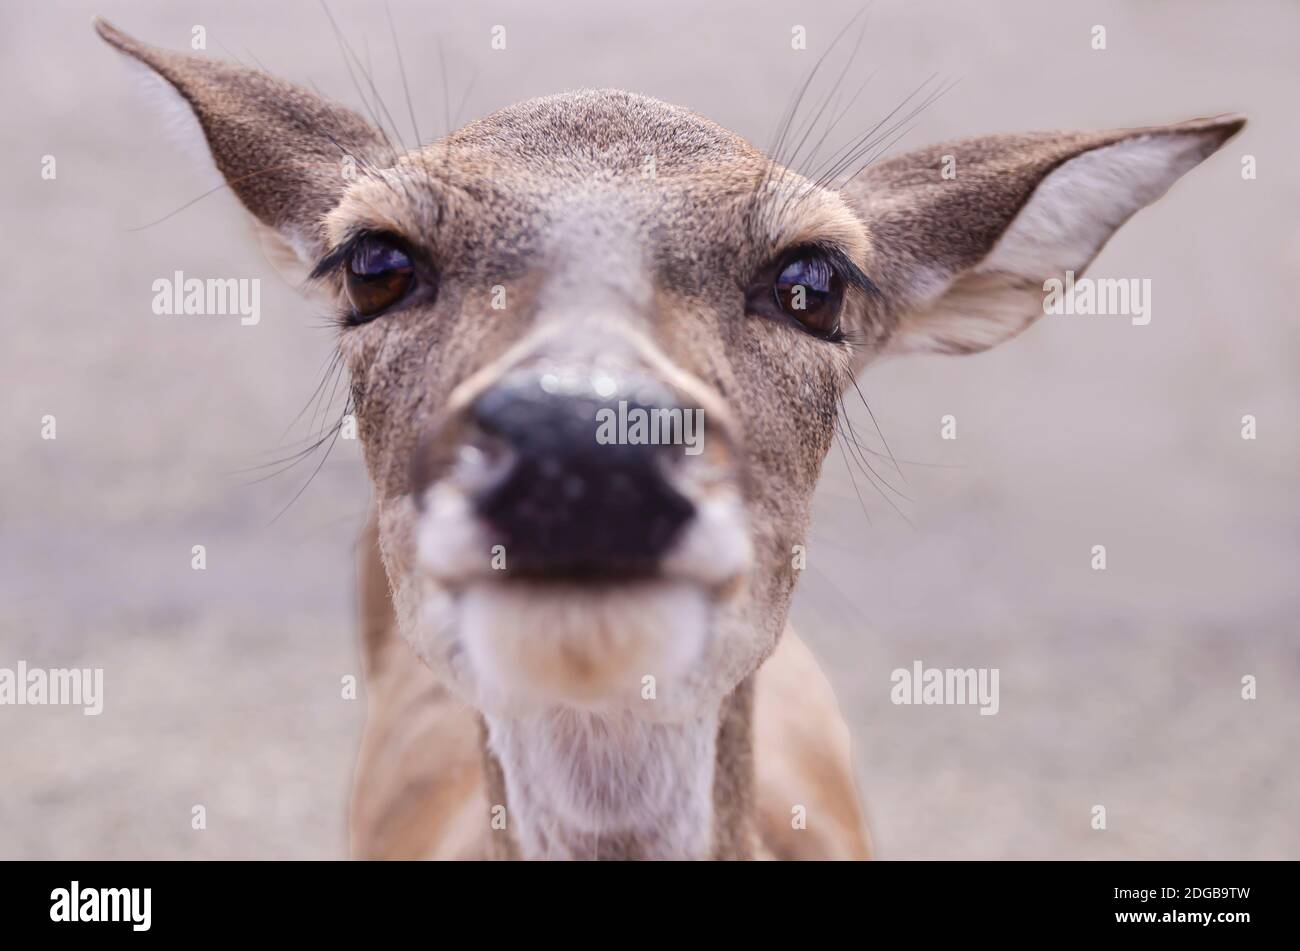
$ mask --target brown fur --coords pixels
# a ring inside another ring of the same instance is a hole
[[[368,525],[359,550],[365,642],[369,646],[367,674],[370,702],[350,820],[354,855],[359,858],[516,858],[509,831],[493,831],[486,820],[492,803],[505,802],[499,764],[481,748],[478,714],[452,697],[398,637],[386,590],[371,586],[381,571],[373,522]],[[714,788],[718,812],[723,819],[715,850],[717,858],[864,859],[871,853],[851,768],[849,738],[828,683],[810,652],[792,631],[787,631],[772,658],[733,696],[719,745],[719,779]],[[802,805],[813,818],[806,830],[796,830],[791,823],[793,805]]]
[[[101,36],[169,81],[195,111],[221,172],[250,211],[310,261],[361,228],[398,232],[437,265],[438,293],[340,335],[377,510],[363,544],[361,580],[370,708],[351,817],[354,854],[364,857],[518,857],[514,828],[491,829],[491,807],[507,804],[503,768],[485,737],[483,712],[454,633],[429,626],[424,613],[437,598],[454,605],[454,591],[427,578],[417,556],[410,462],[433,431],[444,432],[472,395],[524,359],[603,347],[627,351],[712,409],[744,500],[753,565],[710,596],[715,636],[687,681],[692,716],[717,717],[709,851],[713,857],[862,858],[869,848],[850,765],[848,736],[826,682],[802,644],[784,629],[796,576],[790,553],[805,538],[813,489],[832,441],[840,393],[874,356],[907,346],[962,352],[990,346],[1032,322],[1042,279],[1086,266],[1114,228],[1190,166],[1175,154],[1189,141],[1199,161],[1240,128],[1239,119],[1205,120],[1157,129],[994,136],[937,146],[877,164],[837,194],[776,167],[739,137],[683,109],[621,91],[586,91],[531,100],[488,116],[413,154],[394,153],[378,131],[349,111],[259,72],[146,47],[100,21]],[[852,341],[832,344],[745,312],[742,294],[747,277],[782,250],[810,240],[833,243],[872,278],[880,293],[851,292],[844,313]],[[1047,180],[1086,190],[1090,182],[1074,159],[1126,142],[1152,145],[1146,152],[1114,152],[1113,219],[1081,237],[1045,268],[997,254]],[[602,855],[653,854],[650,842],[611,835]],[[938,175],[944,154],[957,157],[957,180]],[[508,308],[491,309],[489,287],[506,288]],[[346,157],[360,164],[357,182],[339,174]],[[807,809],[807,830],[790,823],[798,806]],[[643,175],[645,157],[654,157],[655,175]]]

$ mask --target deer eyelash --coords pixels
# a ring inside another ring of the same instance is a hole
[[[828,244],[818,244],[814,246],[825,255],[840,277],[848,284],[869,295],[877,297],[881,296],[881,292],[867,274],[860,269],[842,249],[837,246]]]
[[[874,300],[883,300],[883,293],[865,272],[861,270],[839,246],[833,244],[815,242],[812,246],[824,255],[842,281]],[[841,326],[832,334],[824,338],[828,342],[837,344],[846,343],[856,348],[862,346],[865,335],[854,329]]]
[[[309,281],[316,282],[326,279],[337,271],[349,258],[359,243],[373,233],[368,231],[359,231],[352,235],[342,243],[329,251],[314,265],[308,277]]]

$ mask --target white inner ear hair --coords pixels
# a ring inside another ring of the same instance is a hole
[[[203,128],[189,103],[172,84],[150,67],[128,55],[122,55],[121,59],[136,78],[141,97],[162,119],[163,137],[190,159],[202,178],[202,193],[224,188],[226,183],[213,158]],[[297,233],[278,231],[254,220],[253,225],[258,243],[268,263],[292,286],[302,286],[315,259],[316,253],[310,242]]]
[[[161,126],[164,137],[192,160],[195,167],[201,170],[206,185],[210,188],[221,187],[225,182],[212,157],[203,129],[189,103],[172,85],[152,68],[124,53],[120,58],[136,79],[141,98],[163,119]]]
[[[905,320],[892,346],[896,352],[971,352],[988,348],[1018,333],[1042,314],[1043,282],[1068,270],[1083,271],[1110,237],[1133,213],[1162,196],[1175,180],[1205,158],[1207,138],[1198,134],[1175,133],[1143,136],[1089,151],[1064,163],[1041,183],[980,265],[957,277],[937,299]],[[929,287],[941,285],[943,277],[923,273],[917,277]]]
[[[999,271],[1019,275],[1038,282],[1070,269],[1079,270],[1089,263],[1109,237],[1136,211],[1161,197],[1174,181],[1204,159],[1205,141],[1195,134],[1172,134],[1138,137],[1087,152],[1059,166],[1039,186],[976,272]]]

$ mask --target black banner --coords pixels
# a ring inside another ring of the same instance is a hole
[[[287,936],[297,939],[361,939],[403,932],[532,921],[528,928],[601,922],[641,930],[681,926],[702,915],[715,927],[762,931],[775,920],[816,931],[849,929],[866,938],[912,931],[920,942],[950,936],[988,941],[998,936],[1068,935],[1225,943],[1275,932],[1290,916],[1281,909],[1291,890],[1295,866],[1285,863],[1106,862],[1102,863],[992,862],[739,865],[669,863],[609,866],[528,864],[180,862],[11,862],[1,865],[0,913],[6,937],[68,937],[78,941]]]

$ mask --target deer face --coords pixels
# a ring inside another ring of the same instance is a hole
[[[590,92],[532,101],[490,116],[376,174],[360,176],[326,218],[325,278],[338,296],[359,428],[380,500],[382,545],[407,629],[422,654],[485,709],[561,704],[647,708],[671,717],[721,697],[772,648],[784,622],[813,487],[833,435],[838,400],[859,355],[881,335],[884,323],[864,272],[867,230],[844,200],[776,167],[736,136],[681,109],[624,93]]]
[[[397,154],[374,127],[348,111],[259,72],[149,49],[101,24],[104,37],[176,86],[193,109],[222,172],[254,215],[298,253],[336,305],[358,423],[380,515],[380,541],[403,632],[427,663],[481,711],[510,714],[567,705],[674,721],[713,708],[772,651],[783,627],[819,468],[833,440],[839,396],[872,357],[911,350],[974,352],[1015,334],[1043,312],[1043,281],[1085,268],[1116,228],[1240,128],[1240,120],[1209,120],[1121,132],[998,136],[952,143],[871,166],[836,192],[778,167],[735,135],[682,109],[621,92],[583,92],[525,102],[485,118],[416,153]]]

